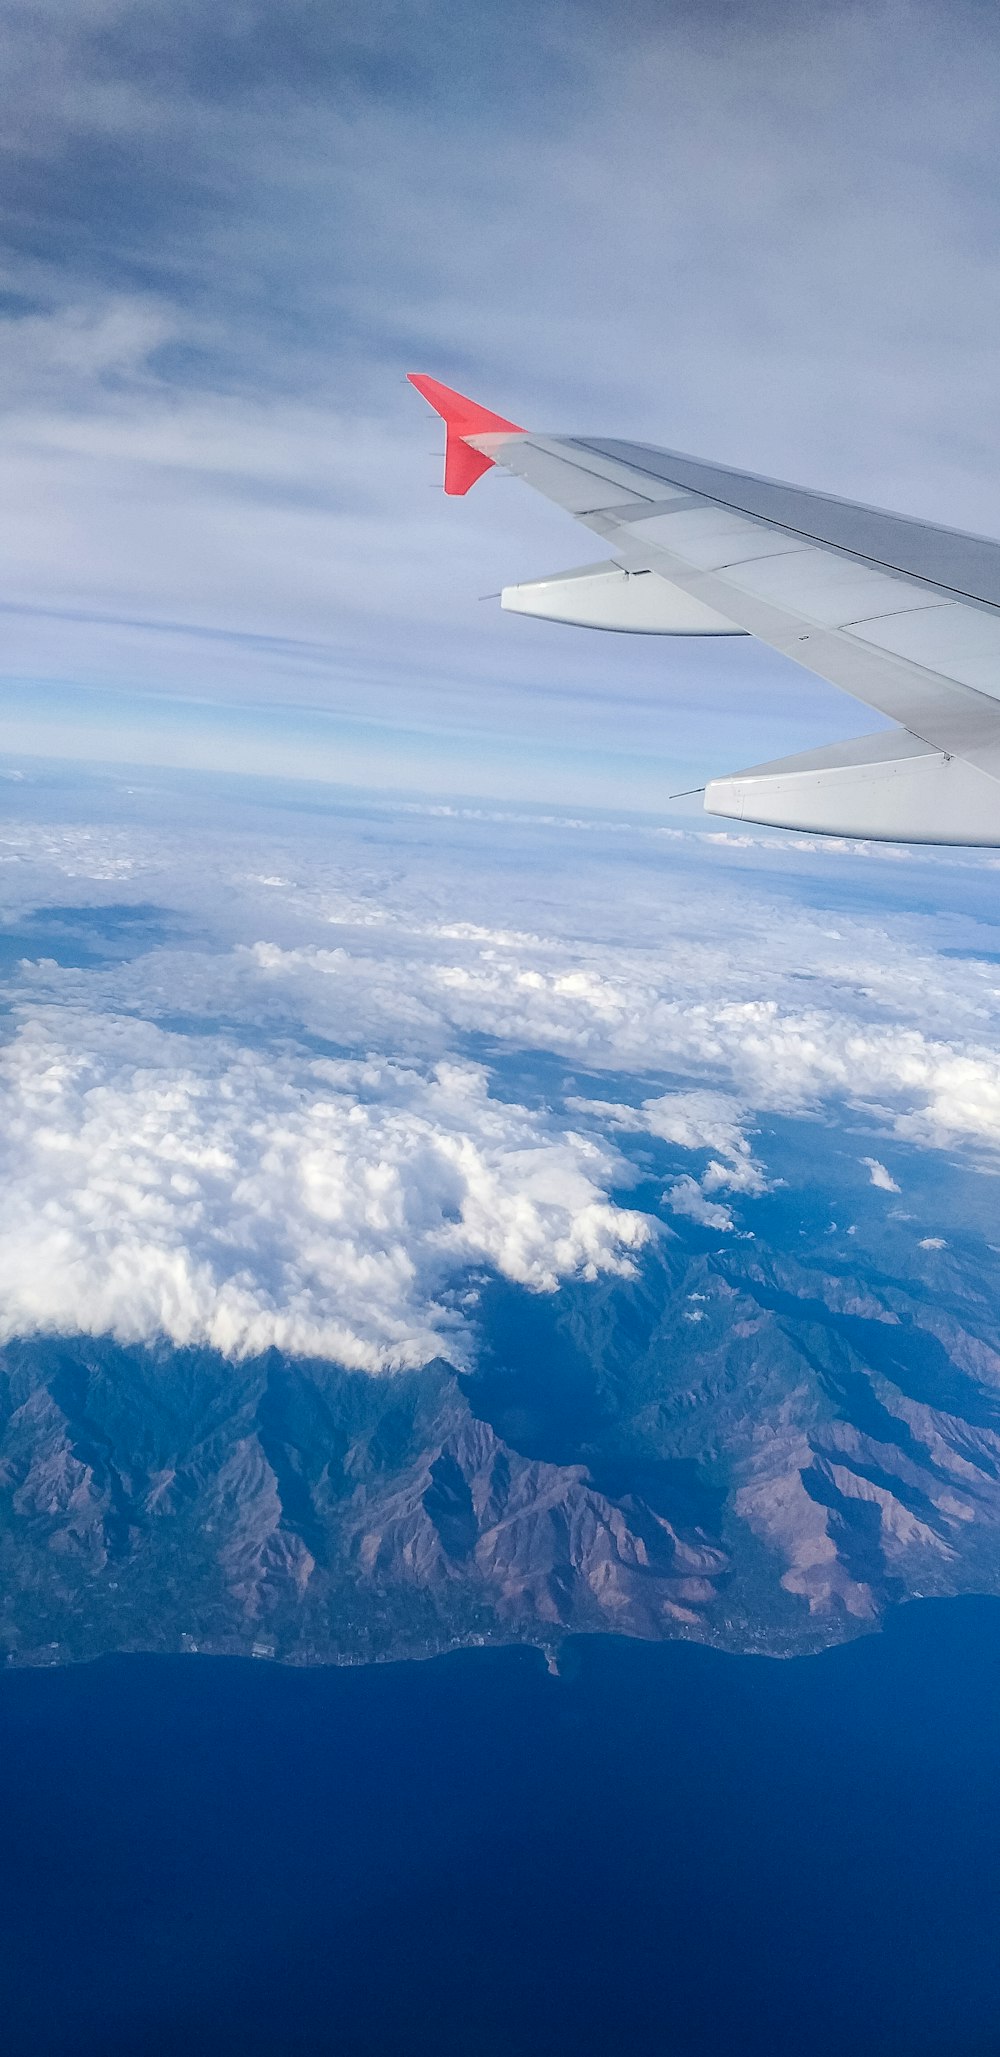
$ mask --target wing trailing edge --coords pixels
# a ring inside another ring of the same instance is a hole
[[[501,589],[501,605],[505,610],[570,625],[619,632],[684,636],[725,636],[746,634],[719,613],[652,572],[631,572],[614,559]]]

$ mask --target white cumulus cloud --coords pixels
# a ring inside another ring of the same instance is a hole
[[[968,912],[947,915],[835,912],[796,889],[778,901],[769,870],[722,874],[716,846],[656,845],[626,824],[580,837],[573,821],[528,822],[470,809],[439,809],[441,819],[382,810],[246,817],[234,801],[184,850],[149,786],[101,824],[51,822],[18,791],[0,835],[11,1018],[29,1024],[0,1070],[0,1328],[50,1324],[210,1338],[238,1350],[270,1340],[375,1366],[468,1347],[469,1317],[456,1303],[463,1271],[489,1265],[532,1290],[629,1263],[646,1228],[609,1204],[617,1137],[647,1137],[692,1155],[683,1177],[671,1161],[667,1209],[723,1234],[751,1227],[749,1203],[769,1188],[766,1134],[778,1116],[824,1125],[860,1114],[876,1149],[945,1150],[993,1170],[1000,1155],[1000,995],[980,874],[968,870]],[[160,940],[121,957],[54,960],[61,920],[96,903],[163,911]],[[492,1102],[479,1071],[455,1056],[486,1051],[515,1101],[543,1092],[562,1115]],[[319,1049],[377,1058],[322,1071]],[[39,1083],[42,1045],[49,1045],[54,1116]],[[886,1164],[862,1159],[881,1191],[899,1190]],[[172,1162],[176,1136],[206,1163]],[[248,1047],[222,1043],[220,1023]]]
[[[77,1017],[30,1023],[0,1054],[0,1335],[85,1331],[136,1341],[163,1334],[177,1344],[207,1344],[234,1356],[276,1346],[368,1370],[417,1365],[440,1353],[461,1364],[470,1353],[467,1275],[487,1267],[530,1290],[548,1292],[566,1278],[628,1273],[650,1230],[644,1217],[609,1203],[606,1191],[618,1168],[612,1150],[525,1108],[491,1100],[482,1068],[449,1060],[430,1067],[260,1055],[222,1041],[170,1035],[135,1021]]]
[[[897,1194],[902,1190],[883,1163],[874,1157],[866,1156],[859,1160],[869,1171],[871,1185],[880,1190]]]
[[[684,1174],[664,1193],[664,1200],[674,1214],[688,1218],[707,1228],[722,1232],[731,1232],[735,1225],[729,1207],[707,1198],[701,1185],[690,1175]]]
[[[755,1197],[769,1190],[767,1179],[752,1153],[744,1128],[746,1113],[738,1101],[723,1093],[694,1088],[650,1098],[637,1108],[604,1101],[573,1100],[569,1103],[575,1110],[599,1117],[609,1126],[635,1133],[646,1133],[689,1151],[716,1150],[720,1155],[711,1157],[697,1182],[687,1173],[672,1187],[666,1198],[673,1212],[683,1214],[713,1228],[730,1229],[734,1224],[728,1207],[710,1202],[709,1195],[725,1192]]]

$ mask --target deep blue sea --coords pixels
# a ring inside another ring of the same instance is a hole
[[[915,1603],[894,1616],[884,1634],[820,1656],[784,1662],[601,1639],[575,1644],[558,1679],[529,1651],[478,1651],[424,1664],[307,1672],[211,1659],[117,1659],[75,1669],[7,1673],[0,1682],[2,2040],[5,2057],[113,2057],[113,2053],[407,2053],[407,2057],[504,2057],[605,2051],[787,2057],[980,2057],[1000,2049],[1000,1602]]]

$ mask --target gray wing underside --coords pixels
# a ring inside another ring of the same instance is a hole
[[[622,574],[652,576],[730,629],[745,631],[893,721],[901,729],[711,782],[705,796],[710,811],[784,825],[908,840],[1000,844],[1000,544],[665,451],[625,442],[521,435],[469,437],[480,450],[570,513],[607,543]]]

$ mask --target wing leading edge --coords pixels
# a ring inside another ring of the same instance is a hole
[[[447,422],[451,478],[466,477],[451,447],[462,445],[478,468],[449,491],[463,491],[492,464],[518,476],[599,536],[611,553],[609,561],[505,591],[506,607],[591,627],[665,634],[751,634],[899,725],[893,730],[710,781],[704,794],[707,812],[773,825],[888,840],[1000,845],[1000,544],[645,445],[601,439],[539,436],[520,429],[433,382],[414,377],[412,381]]]

